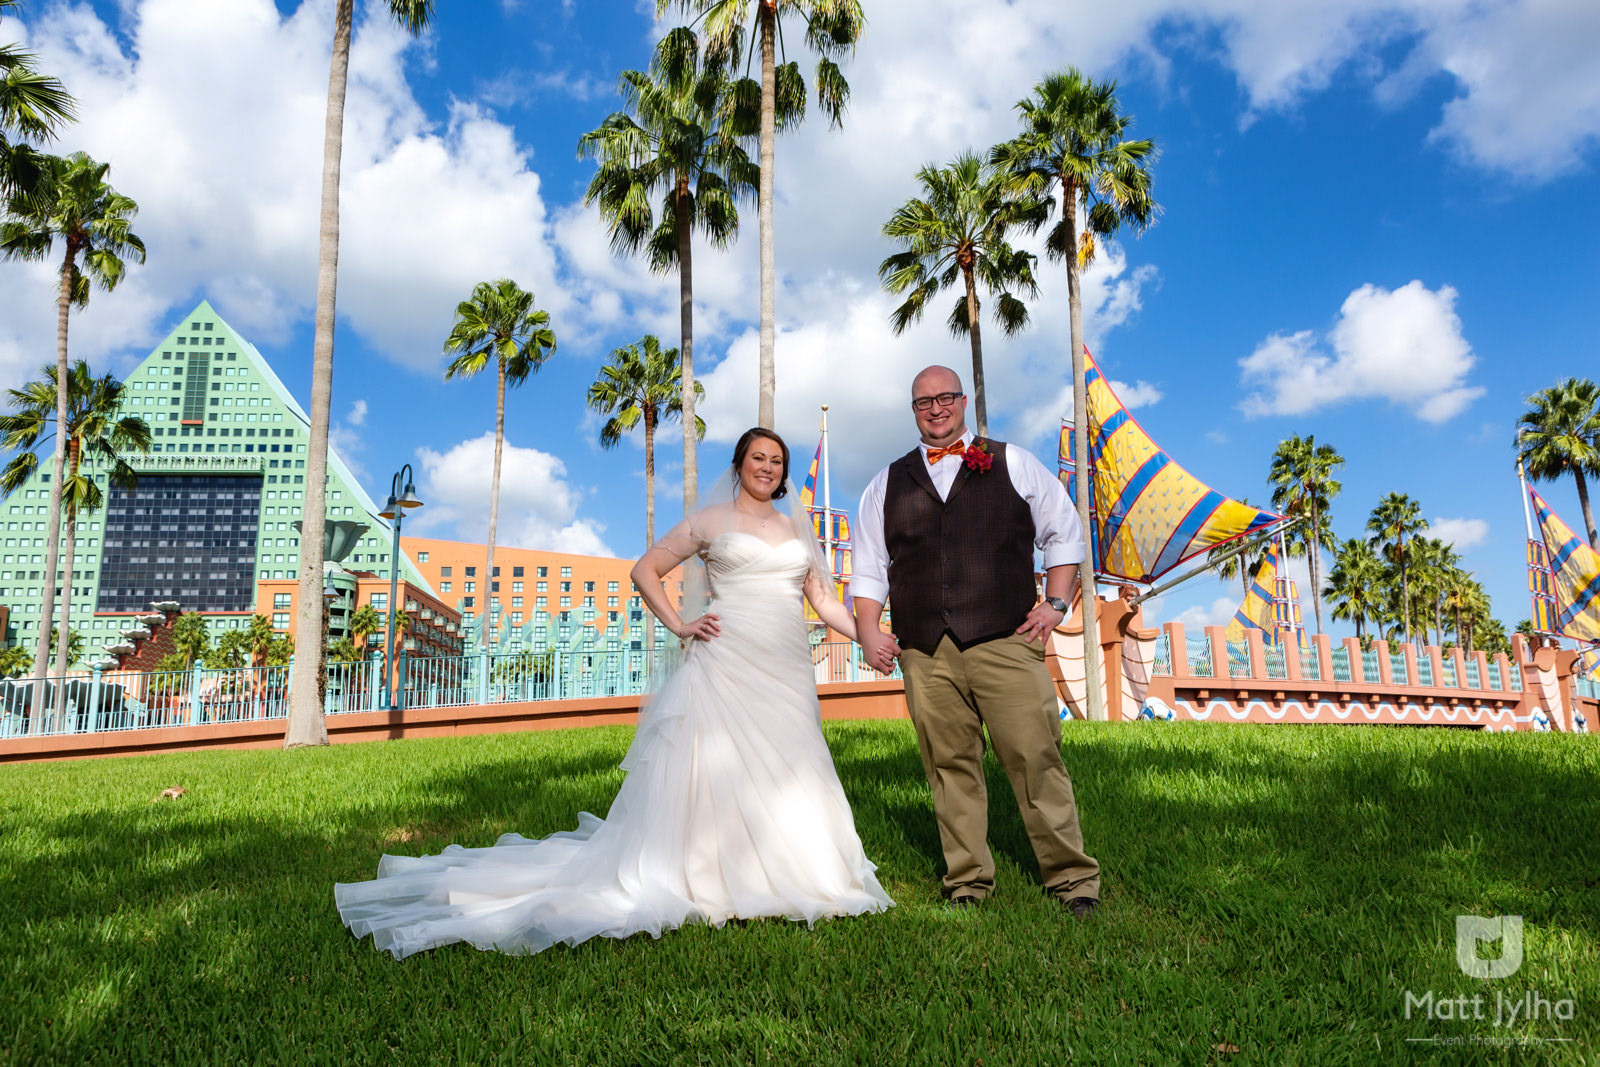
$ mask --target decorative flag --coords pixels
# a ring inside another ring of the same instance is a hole
[[[1262,532],[1284,518],[1231,499],[1196,479],[1164,452],[1131,416],[1085,349],[1087,364],[1092,531],[1087,531],[1097,575],[1148,584],[1188,559],[1226,543]],[[1071,423],[1063,422],[1058,447],[1060,477],[1076,502],[1076,452]]]
[[[1586,642],[1600,641],[1600,555],[1560,519],[1536,490],[1529,487],[1529,492],[1548,563],[1548,570],[1552,585],[1553,617],[1547,630],[1536,617],[1534,629]],[[1536,595],[1535,611],[1540,601]]]

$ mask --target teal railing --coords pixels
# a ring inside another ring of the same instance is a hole
[[[653,650],[625,649],[472,654],[454,657],[397,657],[392,701],[381,654],[369,660],[328,664],[323,710],[331,715],[411,708],[430,708],[612,696],[639,696],[654,690],[682,659],[677,643]],[[159,672],[91,671],[57,677],[0,679],[0,738],[136,730],[287,718],[292,665]],[[865,664],[857,645],[839,641],[812,646],[815,676],[818,683],[863,681],[882,677]],[[44,711],[34,715],[35,686],[44,685]]]

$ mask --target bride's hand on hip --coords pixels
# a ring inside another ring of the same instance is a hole
[[[720,636],[720,621],[718,615],[707,613],[682,625],[678,633],[679,637],[686,641],[699,640],[708,640]]]

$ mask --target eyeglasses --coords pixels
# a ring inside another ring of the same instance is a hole
[[[948,392],[930,396],[914,398],[912,402],[913,408],[918,411],[926,411],[930,409],[936,404],[941,407],[949,407],[965,395],[960,392]]]

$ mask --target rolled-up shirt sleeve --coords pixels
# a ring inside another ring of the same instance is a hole
[[[852,596],[884,603],[888,600],[888,562],[884,529],[884,503],[888,472],[886,467],[869,483],[860,500],[853,540],[850,592]]]
[[[1008,442],[1006,460],[1013,486],[1028,504],[1035,528],[1035,545],[1042,552],[1044,568],[1085,562],[1086,549],[1082,528],[1075,508],[1063,485],[1033,454]]]

